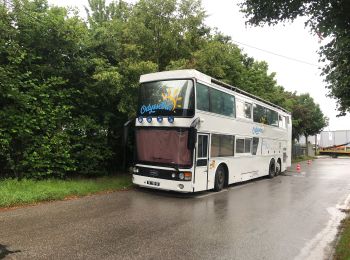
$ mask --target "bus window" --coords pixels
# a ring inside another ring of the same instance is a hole
[[[284,128],[285,130],[286,126],[286,117],[284,116],[279,115],[279,127]]]
[[[209,111],[209,87],[199,83],[197,83],[196,88],[197,107],[197,109],[205,111]]]
[[[252,152],[253,155],[256,155],[257,153],[258,146],[259,142],[259,138],[257,137],[253,137]]]
[[[251,153],[251,145],[252,141],[251,143],[252,139],[250,138],[245,138],[245,146],[244,153]]]
[[[234,154],[234,136],[226,135],[221,135],[220,138],[221,139],[220,146],[220,156],[233,156]]]
[[[251,154],[252,146],[252,138],[237,138],[236,141],[236,153],[240,153]]]
[[[207,150],[208,136],[206,135],[199,135],[198,138],[198,145],[197,158],[207,158]]]
[[[245,118],[244,111],[244,102],[241,100],[237,99],[236,102],[236,116],[240,118]]]
[[[287,126],[290,122],[289,121],[289,117],[287,116],[285,118],[286,124]]]
[[[234,96],[223,93],[223,104],[224,102],[223,111],[223,115],[234,117],[235,117],[235,100]]]
[[[164,80],[160,81],[147,82],[142,83],[140,87],[138,108],[137,112],[137,116],[175,116],[190,117],[194,115],[194,89],[192,80]]]
[[[234,154],[234,143],[235,137],[231,135],[224,135],[212,134],[211,141],[211,157],[216,157],[233,156]]]
[[[252,114],[251,112],[252,108],[252,104],[250,103],[245,102],[244,105],[244,113],[245,117],[250,119],[252,118]]]
[[[244,118],[251,119],[252,117],[251,111],[252,105],[251,103],[248,103],[238,99],[236,101],[236,116],[240,118]]]
[[[227,116],[231,116],[231,117],[235,116],[235,101],[234,96],[228,94],[212,88],[210,88],[210,112],[211,112]]]
[[[236,153],[244,153],[244,139],[240,138],[237,138],[236,141]]]
[[[267,113],[266,112],[267,118],[267,124],[270,125],[274,126],[278,126],[278,113],[270,109],[266,109]]]
[[[255,104],[253,106],[253,118],[254,122],[266,124],[267,123],[266,114],[266,108],[262,106]]]

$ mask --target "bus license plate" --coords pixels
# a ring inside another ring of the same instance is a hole
[[[147,181],[147,184],[155,186],[160,186],[160,183],[159,182],[151,181]]]

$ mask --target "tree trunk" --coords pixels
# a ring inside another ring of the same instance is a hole
[[[315,134],[315,157],[317,154],[317,134]]]
[[[308,144],[308,137],[309,136],[305,135],[306,145],[306,156],[310,155],[308,153],[309,142]]]

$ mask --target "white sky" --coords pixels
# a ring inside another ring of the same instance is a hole
[[[237,5],[238,0],[202,0],[203,6],[209,15],[205,22],[210,26],[219,28],[218,30],[232,37],[232,40],[282,55],[307,62],[312,64],[319,65],[317,52],[322,43],[319,43],[319,38],[311,34],[308,29],[304,28],[304,23],[302,19],[297,20],[291,24],[279,25],[271,27],[250,27],[245,25],[245,20]],[[296,91],[299,93],[304,93],[308,92],[320,106],[324,114],[330,119],[329,126],[324,130],[350,130],[350,115],[343,117],[337,118],[336,104],[335,100],[326,97],[327,91],[323,79],[320,75],[321,71],[318,67],[309,65],[280,57],[249,47],[238,44],[247,54],[257,60],[265,60],[269,65],[270,72],[276,72],[276,77],[278,84],[283,86],[287,91]],[[85,12],[83,7],[88,5],[88,0],[48,0],[50,4],[62,6],[76,6],[80,9],[83,16],[85,17]],[[127,2],[135,2],[135,0],[130,0]]]

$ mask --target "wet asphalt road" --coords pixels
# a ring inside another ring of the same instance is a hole
[[[302,173],[296,173],[292,170],[271,180],[261,179],[243,184],[235,185],[220,193],[206,192],[190,196],[182,196],[171,193],[139,189],[89,197],[68,201],[62,201],[7,211],[0,211],[0,258],[13,259],[296,259],[321,259],[329,254],[329,242],[333,240],[337,226],[343,216],[339,208],[343,207],[350,192],[350,159],[318,159],[310,166],[302,163]]]

